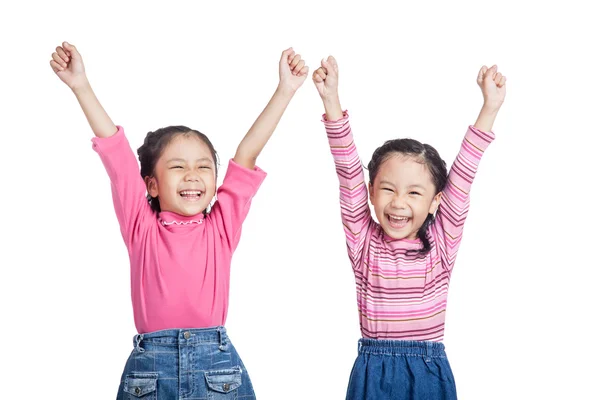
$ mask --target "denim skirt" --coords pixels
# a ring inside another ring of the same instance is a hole
[[[456,400],[457,396],[454,378],[442,343],[425,341],[380,340],[363,338],[359,340],[358,356],[352,370],[347,392],[346,400]]]
[[[220,326],[214,328],[192,329],[171,329],[135,335],[133,341],[133,349],[126,363],[117,396],[117,400],[184,399],[223,400],[227,399],[254,400],[255,396],[249,376],[237,352],[229,340],[225,328]]]

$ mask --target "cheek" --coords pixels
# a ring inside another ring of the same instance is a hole
[[[164,192],[170,192],[172,188],[177,186],[176,185],[177,177],[173,174],[167,174],[169,173],[162,175],[158,181],[159,191]]]
[[[420,217],[418,218],[422,217],[425,218],[427,216],[431,202],[428,201],[423,199],[415,199],[411,204],[411,208],[414,210],[412,211]]]
[[[207,193],[214,195],[216,191],[216,179],[213,173],[210,175],[206,176],[204,180],[205,186]]]
[[[177,192],[179,186],[180,178],[176,172],[169,172],[161,174],[162,175],[158,177],[157,181],[159,196],[162,194],[163,198],[178,195]]]
[[[383,213],[383,211],[385,207],[388,202],[384,197],[384,196],[379,195],[375,195],[370,199],[372,199],[372,203],[376,213]]]

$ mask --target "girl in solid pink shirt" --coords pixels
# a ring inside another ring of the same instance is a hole
[[[73,45],[65,42],[52,54],[51,66],[55,73],[74,93],[94,133],[93,148],[99,155],[110,178],[115,210],[130,259],[132,301],[137,334],[134,338],[134,347],[123,372],[117,398],[220,398],[255,399],[249,376],[224,327],[227,314],[230,266],[232,255],[239,241],[243,222],[249,210],[251,201],[266,175],[255,163],[296,91],[306,79],[308,70],[300,56],[290,48],[282,53],[279,65],[280,82],[272,98],[239,145],[235,157],[231,159],[222,185],[216,189],[218,159],[213,145],[204,134],[183,126],[171,126],[148,133],[143,144],[138,150],[140,169],[122,128],[114,124],[97,99],[87,79],[81,55]],[[215,194],[217,200],[210,206]]]

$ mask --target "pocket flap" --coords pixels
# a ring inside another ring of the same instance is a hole
[[[217,370],[205,372],[205,376],[208,387],[212,390],[221,393],[228,393],[240,387],[242,383],[242,372],[240,367],[235,367],[231,369]]]
[[[158,373],[133,373],[126,376],[124,387],[125,392],[136,397],[141,397],[146,395],[155,391],[158,378]]]

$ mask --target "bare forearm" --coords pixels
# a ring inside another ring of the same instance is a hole
[[[326,97],[322,99],[324,104],[326,117],[328,121],[337,121],[343,117],[343,112],[339,98],[337,92],[335,95],[331,95]]]
[[[251,169],[255,167],[256,160],[275,130],[282,116],[290,102],[294,94],[292,90],[286,90],[278,87],[267,105],[239,144],[234,160],[238,164]]]
[[[494,123],[499,110],[499,109],[494,107],[490,107],[484,104],[481,110],[476,122],[475,121],[474,127],[482,131],[487,132],[491,132],[493,128]]]
[[[113,135],[117,132],[117,128],[100,103],[88,82],[86,84],[72,90],[73,91],[82,109],[95,136],[103,138],[109,137]]]

